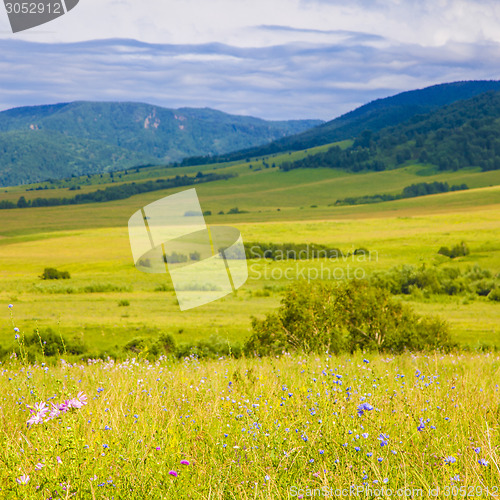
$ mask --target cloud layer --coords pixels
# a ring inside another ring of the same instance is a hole
[[[139,101],[171,107],[211,107],[235,114],[253,115],[269,119],[312,118],[331,119],[373,99],[440,82],[475,79],[499,79],[500,49],[497,43],[471,44],[450,43],[438,48],[407,44],[389,44],[381,37],[374,38],[363,33],[339,33],[344,39],[335,44],[313,43],[295,43],[255,48],[244,48],[215,43],[191,45],[151,44],[130,40],[108,40],[61,44],[46,44],[0,39],[0,49],[3,55],[0,61],[0,108],[78,100],[106,100]]]
[[[308,118],[331,119],[373,99],[441,82],[477,79],[500,79],[500,3],[493,0],[354,0],[348,3],[338,0],[196,0],[108,0],[81,0],[78,6],[66,15],[46,25],[15,35],[10,34],[7,18],[0,4],[0,108],[76,100],[118,100],[141,101],[172,107],[212,107],[231,113],[253,115],[269,119]]]

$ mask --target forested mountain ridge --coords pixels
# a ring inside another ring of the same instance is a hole
[[[180,108],[176,110],[141,103],[91,102],[74,102],[51,105],[16,108],[0,112],[0,185],[12,185],[39,181],[51,178],[61,178],[127,168],[142,164],[176,162],[188,156],[226,153],[234,150],[265,143],[301,131],[319,124],[320,120],[267,121],[252,117],[231,115],[211,109]]]
[[[217,161],[223,160],[228,161],[274,154],[280,152],[301,150],[348,139],[352,139],[366,130],[378,131],[389,126],[394,126],[404,122],[419,114],[426,114],[446,105],[459,101],[466,100],[491,90],[500,91],[500,81],[464,81],[431,86],[423,89],[408,91],[389,97],[373,101],[339,117],[313,128],[295,135],[284,138],[263,146],[235,152],[212,160]]]
[[[378,171],[399,166],[409,161],[435,165],[441,170],[456,170],[469,167],[479,167],[484,171],[500,169],[500,92],[491,91],[464,101],[459,101],[425,115],[418,115],[399,125],[385,128],[377,132],[366,130],[356,138],[352,146],[344,150],[336,146],[323,153],[308,156],[300,161],[282,163],[280,168],[286,171],[297,168],[315,168],[320,167],[341,168],[353,171],[368,170]]]

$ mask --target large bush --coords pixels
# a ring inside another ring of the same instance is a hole
[[[280,307],[277,313],[268,315],[264,320],[253,319],[253,332],[245,347],[245,353],[261,355],[292,350],[302,350],[306,352],[315,352],[327,350],[336,353],[359,349],[400,352],[405,349],[416,350],[444,348],[451,347],[447,324],[436,318],[419,316],[407,305],[392,298],[389,291],[362,280],[356,280],[334,285],[302,282],[292,285],[285,293]]]
[[[480,296],[486,296],[500,284],[499,276],[494,276],[491,272],[476,265],[470,266],[462,272],[459,267],[443,266],[428,266],[424,264],[419,267],[408,265],[392,268],[387,271],[377,272],[371,276],[371,283],[379,287],[387,289],[393,294],[411,294],[418,290],[430,294],[458,295],[468,293]]]

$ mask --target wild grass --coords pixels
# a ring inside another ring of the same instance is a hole
[[[395,494],[403,488],[414,498],[457,496],[464,490],[477,499],[498,495],[500,466],[500,356],[489,354],[406,354],[398,356],[355,354],[343,357],[286,355],[276,358],[234,360],[230,358],[201,362],[191,357],[177,363],[164,358],[153,364],[136,358],[122,363],[89,360],[72,365],[62,361],[55,366],[28,366],[16,359],[2,366],[0,373],[1,410],[0,485],[2,498],[30,500],[42,498],[195,499],[308,498],[307,490],[327,491],[356,488],[359,497],[373,498],[368,489]],[[60,403],[82,392],[87,394],[88,405],[61,414],[52,420],[27,426],[34,403]]]

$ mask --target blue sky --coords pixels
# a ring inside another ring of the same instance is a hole
[[[493,0],[389,0],[383,1],[285,0],[81,0],[79,5],[66,15],[48,24],[15,35],[10,32],[5,10],[0,5],[0,108],[78,100],[119,100],[140,101],[171,107],[210,107],[231,113],[257,116],[268,119],[317,118],[329,120],[373,99],[442,82],[477,79],[500,79],[500,3]]]

